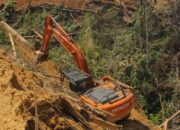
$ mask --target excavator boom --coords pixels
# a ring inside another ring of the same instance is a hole
[[[42,45],[39,51],[44,54],[47,54],[48,52],[48,47],[50,39],[53,35],[56,38],[60,45],[62,45],[68,52],[74,56],[76,64],[77,64],[78,68],[88,74],[90,74],[90,72],[86,63],[86,61],[82,52],[79,48],[69,36],[63,29],[51,16],[47,16],[45,22],[45,27],[43,37]],[[52,25],[55,24],[54,26]]]

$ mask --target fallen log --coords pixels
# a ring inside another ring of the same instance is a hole
[[[87,128],[91,130],[93,130],[93,128],[81,114],[71,105],[72,103],[65,98],[63,98],[61,99],[62,105],[64,108],[66,110],[70,113],[80,122]]]
[[[23,37],[14,29],[8,24],[4,21],[0,21],[0,29],[2,29],[8,37],[9,33],[11,33],[12,37],[13,37],[14,43],[16,47],[17,53],[23,57],[28,63],[32,63],[32,62],[34,59],[35,53],[31,50],[33,50],[32,47],[31,47],[29,42]]]
[[[77,104],[73,104],[75,103],[70,100],[72,99],[68,99],[65,94],[63,97],[61,94],[62,98],[61,99],[62,107],[70,113],[80,122],[89,129],[95,130],[93,129],[98,129],[97,127],[95,128],[90,124],[93,123],[94,123],[100,127],[98,128],[106,128],[110,130],[118,130],[122,127],[120,126],[115,124],[104,120],[94,115],[87,110],[86,110],[81,107]],[[80,107],[77,107],[75,106],[79,106]],[[83,113],[85,114],[82,114]]]

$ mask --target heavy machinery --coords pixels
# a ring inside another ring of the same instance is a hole
[[[75,61],[78,68],[76,69],[72,69],[68,71],[63,71],[64,76],[68,79],[71,86],[75,89],[81,91],[81,90],[85,90],[86,92],[81,93],[80,98],[86,103],[109,113],[106,119],[113,122],[121,119],[129,115],[133,107],[135,100],[135,98],[129,86],[121,82],[117,81],[114,80],[107,76],[103,76],[100,80],[94,81],[93,82],[92,77],[89,69],[88,68],[86,61],[82,52],[78,46],[76,44],[57,22],[51,16],[47,16],[45,22],[45,26],[41,48],[37,51],[38,57],[38,61],[42,60],[44,58],[42,57],[47,57],[48,53],[48,47],[50,39],[53,36],[59,43],[61,45],[71,54],[74,56]]]

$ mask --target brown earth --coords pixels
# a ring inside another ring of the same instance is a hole
[[[0,97],[0,115],[1,113],[0,120],[1,128],[4,130],[13,129],[20,130],[27,129],[31,129],[31,127],[34,127],[34,122],[33,120],[35,112],[34,113],[35,104],[38,104],[38,113],[40,120],[42,120],[40,124],[39,123],[40,127],[47,127],[48,129],[48,125],[43,124],[45,123],[51,125],[50,120],[54,119],[55,123],[54,124],[54,128],[59,126],[57,125],[64,125],[66,125],[61,127],[68,127],[75,124],[75,121],[66,117],[62,114],[60,117],[57,110],[53,109],[53,103],[59,104],[57,95],[43,88],[48,84],[44,82],[43,78],[14,64],[11,62],[11,58],[7,58],[5,53],[2,50],[0,53],[0,77],[1,75],[0,82],[0,92],[1,90]],[[81,125],[76,124],[76,128],[78,129],[82,129]],[[60,120],[64,120],[65,123],[63,124],[63,122],[59,123],[57,122]]]
[[[25,70],[24,68],[20,67],[18,63],[12,63],[12,59],[7,56],[5,52],[1,50],[0,53],[0,94],[1,99],[0,100],[0,125],[3,130],[24,130],[22,129],[30,130],[34,129],[38,122],[38,123],[38,127],[42,130],[47,129],[49,130],[54,129],[56,130],[61,129],[86,129],[86,127],[75,119],[69,112],[67,112],[68,108],[65,107],[63,102],[66,102],[68,97],[62,93],[63,90],[57,94],[50,88],[55,84],[49,80],[44,78],[42,75],[34,73],[30,71]],[[94,129],[98,128],[99,130],[104,129],[104,126],[98,125],[93,123],[93,121],[88,121],[90,128]],[[73,109],[79,109],[81,108],[78,104],[73,105]],[[68,103],[73,104],[71,101]],[[50,85],[51,87],[46,88]],[[37,111],[37,116],[36,115],[36,109]],[[38,121],[36,120],[38,116]],[[62,86],[57,86],[60,87]]]

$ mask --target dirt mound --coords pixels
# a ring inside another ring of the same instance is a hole
[[[39,119],[42,120],[40,128],[44,127],[42,126],[43,122],[49,124],[49,125],[43,125],[46,127],[52,127],[51,125],[54,125],[53,128],[60,127],[60,126],[65,127],[70,127],[74,122],[69,119],[64,119],[61,114],[60,118],[59,115],[60,113],[55,109],[51,106],[55,106],[60,103],[57,102],[58,98],[53,94],[41,88],[45,86],[45,84],[41,78],[31,72],[25,70],[17,66],[12,64],[10,60],[5,57],[5,53],[1,51],[0,56],[1,54],[0,61],[0,76],[1,74],[0,83],[1,88],[0,91],[1,91],[0,96],[1,97],[0,104],[0,114],[1,112],[0,120],[1,128],[6,129],[18,129],[16,130],[23,129],[30,129],[34,127],[35,127],[35,123],[34,119],[35,113],[35,105],[37,106],[38,114]]]

